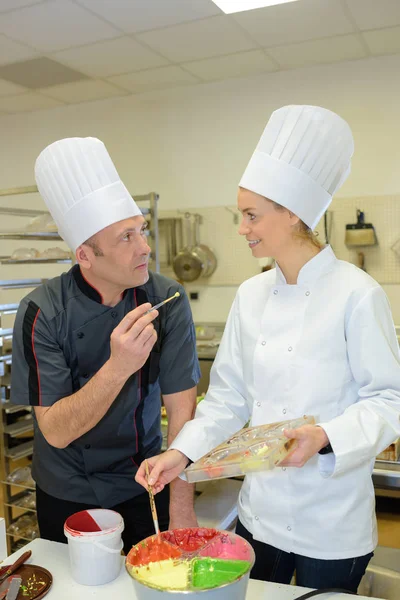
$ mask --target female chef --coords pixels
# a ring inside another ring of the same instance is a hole
[[[252,426],[314,414],[318,425],[307,425],[285,433],[298,441],[298,447],[279,468],[246,476],[239,498],[237,532],[254,544],[257,559],[251,577],[289,584],[295,569],[299,586],[320,588],[341,587],[355,592],[377,543],[374,491],[371,475],[375,456],[400,435],[400,365],[399,350],[388,301],[381,287],[370,276],[349,263],[337,259],[330,246],[322,246],[312,232],[350,171],[353,143],[352,131],[342,118],[328,110],[311,106],[285,106],[272,114],[239,185],[238,206],[243,216],[240,230],[255,257],[274,256],[277,268],[248,279],[240,286],[230,312],[221,345],[212,370],[209,391],[198,407],[194,420],[186,424],[166,454],[150,459],[151,479],[156,492],[182,472],[189,460],[195,461],[243,427],[249,419]],[[147,485],[143,466],[136,477],[143,486]]]

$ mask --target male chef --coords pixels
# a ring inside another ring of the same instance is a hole
[[[146,220],[121,180],[103,142],[93,138],[71,138],[58,141],[45,148],[36,161],[35,174],[38,188],[64,240],[75,254],[76,263],[69,272],[50,280],[26,296],[20,304],[14,327],[12,379],[12,403],[33,406],[34,422],[34,445],[32,473],[36,486],[38,524],[42,538],[64,542],[63,526],[66,519],[75,512],[94,507],[112,508],[124,516],[124,551],[154,532],[148,495],[134,479],[142,460],[160,452],[162,438],[160,427],[161,394],[168,414],[168,444],[194,414],[199,369],[191,311],[183,288],[174,281],[148,270],[150,249],[147,243]],[[158,517],[162,529],[196,525],[192,487],[178,479],[165,493],[157,496]],[[151,307],[177,292],[181,295],[156,311],[148,312]]]

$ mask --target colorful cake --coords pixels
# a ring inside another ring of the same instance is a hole
[[[158,535],[147,538],[132,548],[126,559],[126,567],[131,577],[148,587],[166,591],[191,591],[211,589],[232,583],[250,571],[254,562],[254,552],[250,545],[238,535],[213,529],[199,528],[189,528],[163,532]]]

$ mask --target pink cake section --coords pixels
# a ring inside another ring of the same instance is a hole
[[[244,539],[237,536],[232,536],[228,533],[222,533],[199,551],[199,556],[214,558],[227,559],[242,560],[251,562],[253,558],[251,549]]]

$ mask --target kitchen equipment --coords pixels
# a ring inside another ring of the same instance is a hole
[[[200,277],[209,277],[215,270],[217,263],[214,253],[205,245],[199,243],[199,231],[198,233],[200,219],[199,215],[195,215],[194,220],[194,240],[192,235],[191,214],[185,213],[185,225],[187,244],[175,257],[173,261],[173,268],[175,273],[179,280],[186,282],[190,282],[194,281]]]
[[[202,258],[204,266],[203,270],[202,277],[207,277],[211,276],[214,272],[217,266],[217,261],[214,252],[206,245],[200,243],[200,236],[199,227],[203,218],[199,215],[197,213],[194,217],[194,222],[193,226],[194,232],[194,252]]]
[[[8,578],[1,584],[0,589],[0,600],[16,600],[19,592],[22,579],[21,577],[16,575],[17,576],[12,576]]]
[[[366,271],[365,262],[365,256],[364,252],[358,252],[357,255],[357,266],[362,270]]]
[[[23,553],[15,562],[4,571],[1,573],[0,578],[0,582],[2,582],[19,568],[25,561],[29,559],[32,553],[31,551],[26,551],[28,552]]]
[[[361,246],[368,246],[375,245],[377,241],[373,224],[364,222],[364,214],[361,210],[357,209],[357,223],[353,224],[346,224],[345,243],[348,247]]]
[[[148,489],[151,511],[154,525],[157,536],[160,532],[157,512],[152,487],[148,482]],[[149,472],[148,463],[146,459],[145,462],[145,466],[147,483],[149,479]]]
[[[46,568],[31,564],[23,564],[18,570],[18,574],[22,579],[19,593],[16,600],[41,600],[50,590],[53,580],[51,573]]]
[[[304,416],[300,418],[248,428],[243,428],[233,436],[197,461],[186,468],[184,472],[189,483],[236,476],[273,469],[277,465],[297,446],[295,440],[289,440],[284,434],[284,430],[297,428],[307,424],[314,424],[315,420],[310,416]]]
[[[170,600],[196,599],[209,600],[245,600],[250,571],[254,563],[254,551],[248,542],[236,534],[209,528],[189,528],[161,532],[159,536],[151,536],[133,547],[126,558],[126,568],[132,579],[137,600],[161,600],[166,597]]]
[[[123,545],[121,535],[124,528],[124,521],[120,514],[114,511],[105,509],[91,509],[76,513],[67,519],[64,526],[64,533],[68,540],[68,545],[72,576],[76,582],[85,585],[101,585],[112,581],[119,575],[121,568],[121,552]]]
[[[174,295],[159,303],[155,305],[144,314],[147,314],[159,308],[165,304],[176,298],[180,296],[180,293],[178,292],[177,291]]]

